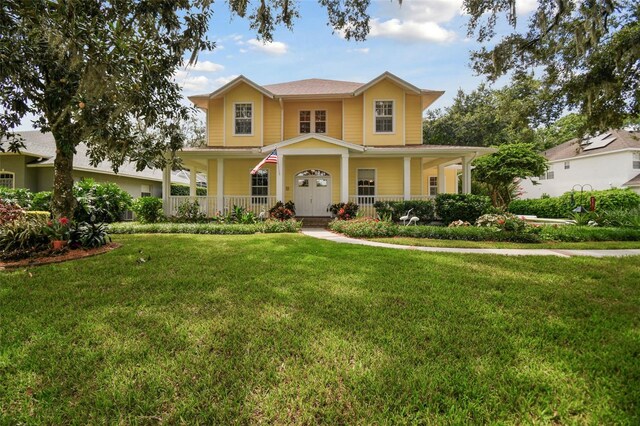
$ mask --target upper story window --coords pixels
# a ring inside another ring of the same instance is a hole
[[[234,135],[252,135],[252,129],[253,113],[252,115],[253,103],[235,103],[234,106]]]
[[[326,131],[327,114],[326,110],[301,110],[299,114],[300,119],[299,130],[300,134],[315,133],[319,133],[323,134],[327,132]]]
[[[570,169],[570,163],[569,161],[565,161],[564,163],[564,167],[565,171],[566,169]]]
[[[640,152],[636,152],[634,153],[633,154],[633,169],[640,169]]]
[[[5,187],[13,189],[14,187],[14,173],[8,172],[0,172],[0,187]]]
[[[141,197],[149,197],[152,195],[151,192],[151,186],[149,185],[143,185],[145,184],[141,185]]]
[[[382,101],[375,101],[374,116],[375,114],[375,133],[391,133],[394,131],[393,124],[394,105],[394,101],[390,100],[384,100]]]

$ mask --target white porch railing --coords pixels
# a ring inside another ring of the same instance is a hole
[[[392,195],[370,196],[361,196],[351,195],[348,200],[359,205],[358,213],[370,217],[376,217],[376,211],[374,205],[376,202],[383,201],[397,202],[398,201],[404,201],[404,195]],[[425,195],[423,196],[411,196],[409,200],[428,200],[435,197]]]
[[[276,196],[241,196],[231,195],[223,197],[222,201],[222,205],[218,206],[218,198],[215,196],[173,196],[169,197],[169,215],[177,215],[179,207],[186,202],[190,202],[197,201],[199,205],[199,211],[209,217],[214,217],[218,211],[224,214],[228,213],[234,206],[242,207],[248,211],[250,211],[257,215],[262,211],[268,211],[276,202]]]

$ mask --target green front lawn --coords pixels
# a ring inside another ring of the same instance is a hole
[[[640,241],[596,241],[574,242],[553,242],[531,243],[522,243],[491,241],[440,240],[442,239],[417,238],[403,237],[389,237],[387,238],[371,238],[368,240],[379,242],[402,245],[433,247],[462,248],[474,248],[527,249],[576,249],[580,250],[587,249],[601,250],[606,249],[640,249]]]
[[[133,235],[114,238],[125,246],[102,256],[60,264],[0,274],[0,423],[92,424],[111,423],[269,424],[540,423],[638,424],[640,420],[640,277],[639,258],[601,259],[435,254],[338,244],[297,234],[233,236],[185,235]],[[139,249],[149,261],[138,265]]]

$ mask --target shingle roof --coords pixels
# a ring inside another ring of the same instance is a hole
[[[640,174],[639,174],[633,178],[622,185],[625,186],[640,186]]]
[[[20,131],[19,133],[24,140],[25,148],[19,150],[24,154],[28,154],[43,159],[28,163],[40,166],[53,166],[55,155],[55,143],[52,133],[43,133],[39,131]],[[77,152],[74,156],[74,168],[85,170],[92,170],[99,173],[103,173],[115,175],[108,160],[100,163],[95,167],[90,164],[90,159],[87,152],[87,147],[84,143],[80,143],[76,148]],[[160,181],[162,180],[162,171],[157,169],[146,169],[137,172],[135,164],[127,162],[120,167],[117,175],[123,175],[145,179]],[[189,181],[181,177],[173,175],[172,182],[179,183],[188,184]]]
[[[350,94],[360,87],[364,85],[364,83],[313,78],[275,84],[265,85],[263,87],[277,96],[308,95],[317,95]]]
[[[590,155],[599,154],[622,149],[635,148],[640,148],[640,132],[627,131],[619,129],[607,131],[616,139],[604,147],[588,150],[584,150],[581,145],[582,140],[577,138],[561,144],[544,152],[543,155],[550,161],[580,157]]]

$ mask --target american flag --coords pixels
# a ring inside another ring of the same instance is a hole
[[[262,167],[264,164],[269,163],[277,164],[278,160],[277,150],[273,150],[270,154],[254,167],[251,171],[251,175],[255,175]]]

